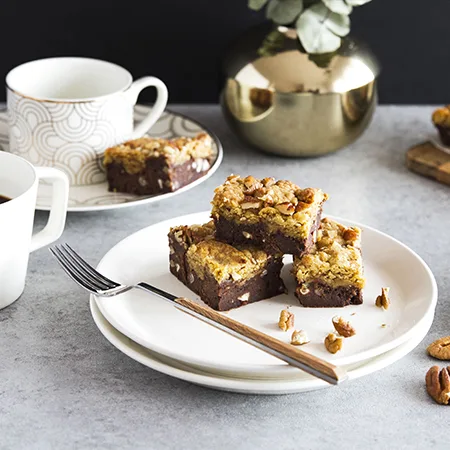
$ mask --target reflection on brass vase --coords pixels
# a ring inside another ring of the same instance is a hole
[[[254,28],[239,38],[230,48],[224,60],[225,81],[221,96],[221,103],[224,114],[231,127],[244,141],[266,152],[292,157],[307,156],[316,156],[332,152],[351,144],[366,128],[370,122],[377,103],[376,79],[378,72],[377,62],[368,48],[348,38],[335,54],[321,55],[316,59],[300,50],[295,30],[279,26],[274,30],[282,38],[277,41],[277,47],[271,49],[270,54],[259,55],[258,50],[273,25],[265,24]]]

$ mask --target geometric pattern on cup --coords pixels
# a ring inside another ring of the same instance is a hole
[[[10,152],[21,156],[36,165],[56,167],[67,173],[71,185],[88,185],[105,182],[106,176],[100,160],[105,149],[125,140],[131,135],[132,129],[133,106],[125,95],[117,94],[101,100],[74,103],[38,101],[24,97],[8,89],[7,93],[9,117]]]

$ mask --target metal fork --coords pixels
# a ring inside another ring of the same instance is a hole
[[[345,380],[347,376],[345,369],[337,367],[300,349],[243,324],[206,306],[201,305],[183,297],[177,297],[156,287],[144,282],[133,285],[126,285],[115,282],[98,272],[67,244],[53,246],[50,250],[64,270],[77,284],[87,291],[99,297],[113,297],[135,288],[157,295],[170,303],[178,309],[231,335],[268,353],[302,370],[331,384],[337,384]]]

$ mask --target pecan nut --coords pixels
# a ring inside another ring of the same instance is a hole
[[[289,329],[294,327],[294,314],[285,309],[283,309],[280,314],[278,325],[280,329],[284,331],[288,331]]]
[[[293,204],[289,202],[285,202],[283,203],[282,203],[275,205],[275,207],[281,214],[286,215],[291,215],[295,212],[295,208]]]
[[[427,347],[427,351],[429,355],[435,358],[442,360],[450,360],[450,335],[442,338],[435,341]]]
[[[250,196],[245,196],[243,201],[240,205],[243,210],[250,209],[256,209],[260,208],[261,204],[261,201]]]
[[[376,303],[375,301],[376,306],[386,310],[389,308],[390,304],[390,300],[388,296],[389,291],[389,287],[384,287],[383,286],[381,295],[379,295],[376,299]]]
[[[305,330],[294,330],[291,337],[291,344],[294,345],[303,345],[309,343],[310,341]]]
[[[448,405],[450,400],[450,366],[440,370],[438,366],[432,366],[428,371],[426,375],[426,386],[428,394],[438,403]]]
[[[341,336],[338,336],[334,333],[329,333],[326,337],[324,343],[326,348],[329,352],[334,354],[341,350],[343,345],[343,340],[345,339]]]
[[[333,325],[335,329],[339,334],[340,335],[346,338],[352,336],[356,334],[356,332],[352,325],[347,321],[345,321],[343,317],[339,316],[335,316],[332,320]]]

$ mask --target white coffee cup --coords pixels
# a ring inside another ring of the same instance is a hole
[[[0,195],[12,199],[4,203],[0,203],[0,309],[9,305],[19,298],[24,289],[29,253],[53,242],[61,236],[65,224],[69,187],[68,179],[64,173],[54,168],[40,167],[34,167],[24,159],[8,153],[0,151]],[[32,235],[38,185],[40,180],[53,184],[51,209],[49,219],[44,229]]]
[[[102,163],[102,155],[105,149],[128,139],[142,137],[161,116],[167,103],[168,93],[165,84],[157,78],[149,76],[133,81],[130,73],[125,69],[113,63],[89,58],[69,57],[59,57],[33,61],[20,65],[9,72],[6,77],[7,98],[10,132],[10,152],[23,157],[35,165],[56,167],[68,174],[70,185],[87,185],[103,182],[106,178]],[[133,108],[141,91],[151,85],[157,89],[157,99],[151,111],[137,127],[133,129]]]

